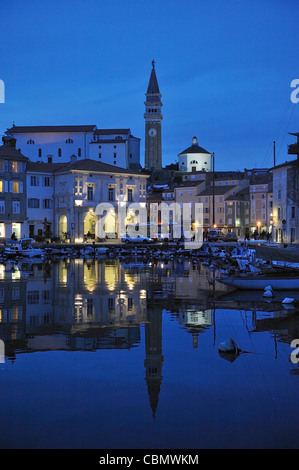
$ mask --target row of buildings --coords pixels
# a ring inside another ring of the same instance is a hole
[[[274,242],[295,243],[299,238],[299,229],[296,224],[299,200],[298,176],[299,166],[298,160],[289,161],[269,169],[246,169],[242,172],[218,172],[202,170],[182,171],[178,168],[164,169],[153,171],[136,171],[114,166],[90,159],[74,159],[64,163],[33,162],[17,150],[15,138],[4,136],[0,152],[0,239],[11,238],[13,232],[18,239],[25,236],[67,239],[80,242],[88,235],[92,238],[98,238],[96,206],[101,203],[108,203],[113,210],[105,216],[105,232],[108,238],[117,238],[124,235],[119,233],[117,215],[119,204],[124,203],[128,208],[135,203],[146,209],[147,217],[144,221],[156,225],[161,223],[161,213],[152,220],[151,205],[163,202],[171,205],[174,201],[181,207],[185,204],[191,205],[191,214],[196,203],[201,203],[203,208],[203,226],[205,231],[214,226],[226,231],[236,231],[238,236],[245,238],[255,233],[262,234],[270,233]],[[298,142],[289,147],[289,153],[298,152],[299,134],[295,134]],[[136,215],[134,211],[126,211],[126,223],[130,223],[130,218]]]
[[[197,138],[193,137],[191,145],[177,155],[178,162],[167,167],[162,167],[162,101],[153,60],[145,101],[145,152],[144,166],[140,161],[140,138],[133,136],[130,129],[98,129],[96,125],[50,126],[12,126],[6,130],[0,150],[0,240],[9,238],[14,234],[18,239],[25,236],[67,239],[80,242],[88,235],[96,239],[99,235],[99,218],[96,213],[97,204],[109,203],[102,232],[109,238],[117,238],[121,236],[117,211],[121,204],[128,206],[137,204],[146,210],[143,222],[158,226],[161,221],[162,213],[150,210],[160,203],[176,203],[181,207],[185,204],[191,207],[191,223],[195,220],[194,209],[197,203],[202,204],[203,211],[202,224],[205,231],[214,226],[226,231],[236,231],[239,237],[260,236],[270,233],[273,241],[289,243],[299,242],[299,228],[296,224],[299,201],[298,185],[299,133],[292,134],[298,140],[288,148],[289,155],[297,155],[296,159],[270,168],[248,169],[241,171],[214,171],[214,154],[199,146]],[[128,210],[122,226],[134,220],[135,212]]]

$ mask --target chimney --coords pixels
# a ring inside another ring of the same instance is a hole
[[[16,146],[16,139],[10,136],[4,136],[2,137],[3,145],[4,146],[6,146],[15,148]]]

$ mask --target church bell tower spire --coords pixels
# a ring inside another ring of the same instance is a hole
[[[151,73],[146,94],[144,119],[145,117],[145,168],[150,170],[153,169],[162,168],[162,156],[161,133],[161,122],[163,118],[161,110],[162,106],[161,98],[162,96],[159,90],[155,67],[155,62],[153,59]]]

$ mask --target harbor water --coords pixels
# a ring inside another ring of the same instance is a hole
[[[54,262],[8,262],[0,266],[0,335],[1,343],[0,384],[0,413],[2,429],[0,447],[4,449],[217,449],[252,448],[290,449],[299,447],[298,425],[299,419],[299,367],[293,340],[299,338],[298,310],[291,305],[283,305],[280,298],[264,299],[260,293],[230,291],[228,287],[214,280],[208,266],[185,259],[179,262],[155,261],[144,263],[125,263],[115,259],[61,259]],[[240,349],[227,353],[219,352],[219,345],[232,337]]]

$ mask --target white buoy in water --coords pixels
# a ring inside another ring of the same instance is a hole
[[[293,298],[286,298],[281,302],[284,304],[289,304],[294,302],[296,300]]]
[[[235,342],[232,338],[229,339],[219,344],[218,349],[219,351],[226,352],[237,352],[238,350],[238,348]]]
[[[271,285],[269,285],[265,287],[264,290],[265,291],[269,290],[272,291],[273,289]]]

